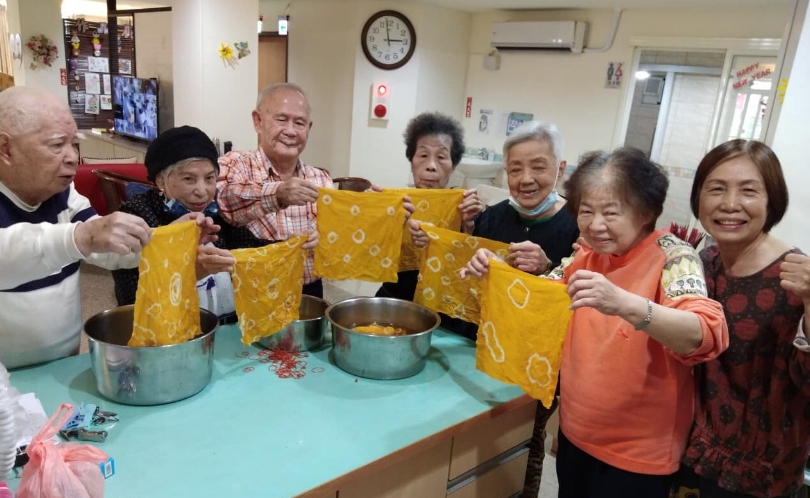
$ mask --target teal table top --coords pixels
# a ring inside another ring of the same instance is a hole
[[[120,420],[110,431],[106,442],[97,445],[115,459],[116,474],[106,481],[106,497],[114,498],[157,496],[186,497],[258,496],[284,498],[296,496],[354,471],[424,439],[488,412],[501,404],[523,396],[521,389],[497,381],[476,370],[474,343],[441,330],[434,332],[427,367],[415,377],[392,381],[378,381],[359,378],[338,369],[330,355],[331,348],[309,353],[303,378],[281,378],[258,360],[258,348],[241,346],[238,328],[233,325],[221,327],[216,333],[214,371],[210,384],[196,395],[173,404],[146,407],[120,405],[100,397],[96,389],[88,355],[75,356],[40,366],[12,371],[11,382],[21,393],[34,392],[50,416],[62,401],[76,405],[87,401],[119,414]],[[9,483],[15,488],[20,480],[11,478]]]

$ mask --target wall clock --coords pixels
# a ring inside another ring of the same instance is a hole
[[[393,10],[385,10],[373,14],[366,23],[361,34],[361,43],[364,53],[370,62],[377,67],[388,70],[399,68],[406,64],[412,56],[415,50],[416,40],[416,35],[413,25],[405,15]]]

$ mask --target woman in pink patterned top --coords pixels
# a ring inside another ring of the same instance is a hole
[[[769,231],[784,215],[788,202],[788,192],[779,161],[768,145],[756,141],[732,140],[708,152],[698,167],[691,194],[691,210],[718,244],[702,251],[708,295],[723,305],[729,329],[730,346],[718,358],[695,367],[697,394],[694,423],[675,488],[676,497],[706,498],[721,497],[795,497],[801,488],[810,439],[810,350],[806,339],[807,329],[802,318],[810,306],[810,259],[798,249],[770,235]]]

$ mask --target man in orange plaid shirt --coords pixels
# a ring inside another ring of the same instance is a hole
[[[306,96],[299,86],[287,83],[269,85],[260,92],[256,108],[252,113],[254,127],[260,138],[259,149],[251,151],[230,152],[219,159],[220,172],[217,184],[220,213],[225,220],[236,226],[247,226],[256,237],[272,240],[284,240],[294,235],[311,234],[303,248],[312,250],[318,243],[316,204],[319,186],[330,188],[334,185],[327,171],[307,165],[299,159],[304,150],[312,124],[310,117],[311,109]],[[322,283],[314,271],[314,252],[309,250],[304,273],[304,294],[323,297]]]

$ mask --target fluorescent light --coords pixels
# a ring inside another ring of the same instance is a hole
[[[639,80],[645,80],[651,76],[649,72],[642,70],[640,70],[635,73],[635,78]]]

